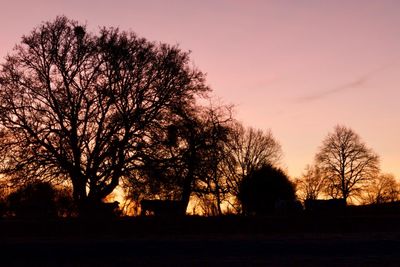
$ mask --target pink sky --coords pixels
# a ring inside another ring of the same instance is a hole
[[[270,128],[281,144],[284,152],[283,165],[292,177],[298,176],[307,164],[311,163],[322,140],[336,124],[343,124],[352,128],[360,135],[363,140],[381,156],[381,171],[393,173],[400,178],[400,64],[400,0],[348,0],[344,1],[328,0],[225,1],[209,0],[197,1],[181,0],[120,1],[44,0],[28,1],[14,0],[2,5],[0,40],[0,58],[4,57],[20,39],[23,34],[27,34],[42,21],[51,20],[60,14],[85,23],[95,32],[99,26],[117,26],[125,30],[132,30],[150,40],[179,44],[183,50],[191,50],[194,64],[208,74],[208,82],[222,102],[236,104],[236,116],[247,125],[265,129]]]

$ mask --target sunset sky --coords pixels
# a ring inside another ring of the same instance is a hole
[[[400,0],[349,0],[343,1],[329,0],[224,1],[213,0],[193,1],[187,0],[107,1],[103,0],[89,1],[76,0],[60,1],[55,0],[13,1],[0,0],[1,5],[0,28],[0,53],[1,61],[20,39],[43,21],[52,20],[59,14],[86,23],[91,31],[97,31],[99,26],[117,26],[124,30],[132,30],[149,40],[177,44],[184,50],[192,50],[191,57],[195,66],[207,73],[207,83],[212,87],[214,96],[220,98],[223,103],[236,105],[236,117],[247,125],[263,129],[270,128],[283,147],[284,156],[282,164],[292,178],[300,175],[306,165],[311,163],[324,137],[338,124],[349,126],[376,152],[381,156],[381,170],[400,176]]]

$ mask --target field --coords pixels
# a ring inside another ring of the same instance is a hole
[[[392,215],[383,216],[349,215],[342,216],[316,215],[276,216],[258,218],[230,217],[204,218],[200,217],[166,218],[147,217],[141,218],[123,218],[102,222],[94,221],[62,220],[41,222],[37,221],[27,221],[5,220],[0,221],[1,240],[0,244],[1,258],[0,265],[9,266],[400,266],[400,216]]]

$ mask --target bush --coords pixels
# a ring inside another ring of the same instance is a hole
[[[239,199],[241,201],[244,213],[248,215],[264,215],[273,213],[280,207],[279,203],[290,203],[294,208],[296,205],[296,199],[294,186],[290,181],[286,174],[281,170],[270,165],[266,165],[255,171],[254,171],[244,178],[240,186]],[[286,207],[291,206],[287,204]]]
[[[62,217],[70,216],[73,212],[72,198],[71,197],[67,190],[57,190],[51,183],[43,182],[38,182],[36,183],[32,183],[25,185],[9,195],[6,200],[7,204],[8,213],[18,218],[55,218],[59,216]]]

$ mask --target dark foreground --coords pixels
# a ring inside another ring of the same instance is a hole
[[[60,221],[44,222],[0,221],[0,244],[1,266],[400,266],[400,216],[329,216],[320,217],[310,216],[291,216],[289,217],[245,218],[236,217],[210,218],[189,217],[178,219],[168,218],[148,218],[122,219],[101,223],[94,221]]]

